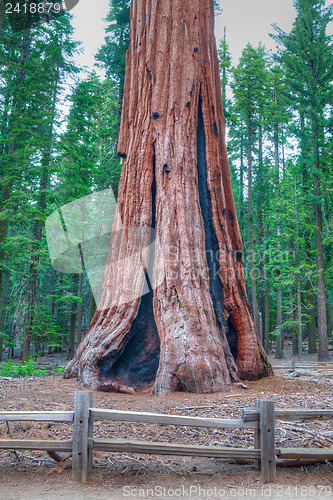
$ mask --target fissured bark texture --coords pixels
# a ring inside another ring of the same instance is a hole
[[[118,150],[123,162],[118,201],[118,212],[114,224],[102,298],[86,336],[79,347],[76,357],[66,366],[65,377],[75,377],[90,388],[130,392],[153,385],[153,392],[159,396],[177,390],[202,393],[230,390],[231,380],[244,379],[253,380],[273,373],[259,340],[246,295],[243,269],[242,244],[233,197],[225,141],[219,69],[214,31],[213,0],[132,0],[130,20],[130,46],[127,54],[124,98]],[[153,281],[148,284],[149,293],[138,299],[152,265],[154,269]],[[148,248],[156,230],[155,252]]]

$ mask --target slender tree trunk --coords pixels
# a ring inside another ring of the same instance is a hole
[[[30,351],[31,341],[33,333],[34,317],[34,312],[37,288],[38,270],[39,263],[40,259],[40,245],[42,234],[42,229],[40,221],[37,221],[35,229],[34,248],[33,247],[29,271],[28,292],[28,299],[27,314],[25,328],[25,333],[22,352],[22,361],[27,361],[30,355]]]
[[[226,98],[226,90],[227,82],[226,67],[224,64],[222,72],[222,96],[223,110],[225,114]],[[225,62],[227,54],[225,53],[227,52],[226,47],[226,26],[224,26],[224,46],[223,59]]]
[[[229,167],[226,154],[219,68],[214,32],[214,1],[198,0],[165,0],[161,2],[141,0],[132,0],[130,22],[131,31],[129,49],[127,54],[124,98],[118,150],[124,162],[119,188],[118,211],[114,224],[102,298],[86,336],[79,347],[76,357],[66,368],[65,377],[77,376],[82,383],[96,389],[129,392],[154,384],[153,394],[160,395],[179,390],[190,392],[228,391],[232,379],[243,378],[253,379],[273,373],[260,343],[246,296],[242,257],[242,245],[231,187]],[[156,233],[155,253],[149,251],[154,229]],[[153,280],[147,280],[152,263],[154,267]],[[140,298],[145,281],[148,292]],[[132,248],[143,249],[134,254]]]
[[[289,290],[289,303],[290,311],[289,316],[291,321],[294,323],[295,319],[294,297],[294,290],[292,285],[290,285]],[[291,326],[292,342],[292,354],[297,356],[298,352],[298,344],[297,329],[294,324]]]
[[[330,210],[329,206],[328,201],[330,197],[330,193],[328,191],[327,187],[323,186],[324,200],[324,207],[323,213],[324,217],[325,233],[325,237],[329,239],[330,233]]]
[[[0,154],[2,159],[6,151],[6,139],[8,124],[9,106],[11,95],[11,94],[9,86],[8,84],[7,87],[3,92],[4,94],[3,113],[1,121],[1,126],[0,135],[1,139],[0,148]],[[0,167],[0,172],[2,176],[4,172],[3,170],[4,168],[3,162],[2,160]]]
[[[329,361],[328,342],[327,317],[326,300],[326,292],[324,262],[323,233],[322,208],[321,203],[320,168],[320,150],[319,143],[320,137],[319,124],[317,119],[313,118],[312,123],[313,156],[315,161],[314,184],[314,206],[315,228],[316,256],[317,286],[318,291],[317,304],[318,328],[318,361]]]
[[[305,228],[304,235],[305,257],[305,261],[308,269],[311,269],[313,259],[311,249],[310,229],[311,225],[310,214],[311,207],[308,200],[309,196],[309,177],[307,164],[303,156],[306,157],[306,149],[305,126],[304,114],[300,112],[301,144],[302,174],[302,185],[303,195],[305,199]],[[308,353],[311,354],[317,353],[317,337],[315,305],[314,291],[312,283],[311,276],[307,275],[305,288],[306,292],[305,296],[307,313],[306,328],[308,340]]]
[[[256,278],[255,259],[254,250],[253,227],[253,220],[252,197],[252,118],[249,111],[247,126],[248,126],[248,152],[247,156],[248,178],[248,220],[249,242],[249,254],[250,270],[251,288],[252,304],[253,316],[254,320],[257,330],[259,330],[259,322],[257,301],[256,284]]]
[[[327,188],[323,186],[324,196],[325,194],[324,203],[324,212],[325,230],[325,234],[326,240],[332,242],[327,244],[326,259],[326,270],[332,269],[332,262],[333,244],[331,236],[330,226],[331,222],[331,210],[328,202],[329,200],[330,194]],[[328,298],[327,304],[327,314],[328,332],[333,332],[333,297]],[[329,284],[326,289],[329,290]],[[331,281],[332,284],[332,278]]]
[[[4,271],[1,291],[0,304],[0,361],[2,361],[2,356],[4,344],[4,337],[6,318],[6,311],[8,299],[8,294],[10,277],[10,273],[8,269]],[[7,260],[7,267],[9,263],[9,259]]]
[[[321,202],[322,195],[320,182],[321,164],[321,147],[324,143],[324,136],[323,117],[324,111],[319,97],[317,88],[313,85],[311,88],[312,112],[311,120],[312,130],[312,139],[313,167],[314,197],[315,238],[316,248],[317,294],[318,340],[318,361],[329,361],[328,342],[327,318],[326,299],[326,290],[324,264],[323,231],[323,218]],[[311,67],[311,72],[314,82],[317,69],[313,61]]]
[[[68,346],[67,355],[67,360],[72,360],[74,356],[75,352],[75,335],[76,325],[78,313],[77,302],[73,300],[71,308],[71,312],[69,326]],[[79,274],[75,273],[73,279],[74,295],[78,295],[79,281]]]
[[[306,326],[308,341],[308,354],[314,354],[318,352],[317,347],[317,335],[316,320],[315,316],[316,306],[314,296],[313,286],[312,285],[311,280],[307,280],[306,285],[307,306],[308,310],[307,311],[308,317],[307,321]]]
[[[12,188],[10,179],[11,169],[19,166],[10,166],[11,156],[14,156],[16,145],[14,132],[15,122],[15,118],[20,115],[22,104],[18,97],[18,92],[26,77],[26,63],[28,59],[30,48],[32,22],[32,18],[29,12],[27,16],[27,22],[24,34],[19,71],[12,94],[8,86],[6,90],[4,106],[4,116],[1,133],[2,137],[5,137],[5,141],[1,145],[1,176],[3,177],[2,188],[2,194],[0,210],[0,262],[5,262],[6,258],[6,253],[4,245],[7,237],[8,229],[8,216],[7,212]],[[5,270],[0,265],[0,289],[2,289],[2,283]],[[11,98],[12,102],[10,117],[8,117],[8,106]],[[2,295],[4,303],[6,300]]]
[[[6,212],[7,206],[10,196],[10,186],[6,183],[4,186],[2,194],[0,217],[0,262],[4,262],[6,253],[5,249],[4,244],[6,240],[8,231],[8,216]],[[1,289],[3,278],[4,272],[5,272],[2,266],[0,266],[0,287]]]
[[[283,319],[282,310],[283,305],[282,298],[282,286],[279,285],[277,291],[277,329],[278,335],[277,333],[276,349],[276,353],[275,357],[278,359],[282,359],[283,357],[284,343],[283,332],[281,327]],[[277,274],[280,275],[280,273]]]
[[[302,339],[302,314],[301,291],[301,278],[300,259],[299,236],[298,206],[297,197],[297,190],[295,184],[295,202],[296,224],[296,260],[297,272],[296,276],[297,288],[297,321],[298,343],[298,347],[299,359],[301,362],[303,358]]]
[[[29,272],[28,291],[28,304],[22,355],[22,360],[27,361],[30,354],[30,349],[34,320],[34,312],[37,288],[38,271],[40,260],[40,255],[42,236],[42,226],[44,219],[44,214],[46,206],[46,192],[49,180],[49,167],[51,159],[51,148],[53,132],[55,112],[57,93],[57,83],[55,83],[52,101],[51,120],[48,133],[48,143],[47,148],[43,155],[42,162],[42,168],[40,190],[40,194],[38,206],[39,214],[35,226],[34,245],[32,253]]]
[[[267,270],[267,267],[265,267],[265,338],[264,336],[265,342],[264,347],[267,353],[269,350],[269,299],[269,282]]]
[[[24,340],[22,350],[22,361],[27,361],[30,355],[30,349],[33,332],[34,313],[34,309],[36,294],[37,286],[38,268],[37,268],[39,261],[37,254],[40,250],[35,248],[32,255],[31,260],[29,272],[28,293],[28,301]],[[36,239],[38,238],[38,234],[36,231]]]
[[[9,287],[9,271],[4,268],[3,265],[6,259],[6,253],[4,245],[7,236],[8,228],[8,222],[6,214],[7,203],[10,196],[10,189],[8,183],[4,183],[4,189],[1,184],[0,224],[0,285],[1,295],[0,302],[1,306],[0,317],[0,336],[4,331],[6,317],[7,295]],[[2,160],[6,151],[5,139],[7,131],[8,121],[8,109],[10,98],[10,92],[8,86],[5,93],[4,109],[0,134],[1,139],[0,152]],[[4,178],[4,168],[3,161],[0,162],[0,175],[3,180]],[[0,337],[0,362],[2,359],[3,343],[3,337]],[[10,258],[7,252],[7,260],[10,261]]]
[[[3,26],[4,17],[5,11],[5,0],[0,0],[0,37],[1,37]]]
[[[269,256],[269,248],[268,243],[270,234],[269,233],[269,220],[267,217],[265,230],[266,238],[266,242],[264,262],[264,270],[265,292],[265,342],[264,347],[267,353],[269,350],[269,332],[270,328],[269,317],[269,278],[268,274]],[[268,193],[267,191],[266,206],[266,210],[269,214],[269,202],[270,202]]]
[[[244,213],[244,144],[243,125],[243,121],[241,121],[241,128],[240,149],[240,204],[239,208],[240,220],[240,224],[241,234],[244,229],[244,222],[245,218]]]
[[[329,361],[327,323],[326,296],[326,290],[324,268],[324,253],[323,246],[322,223],[322,209],[320,201],[316,201],[320,198],[320,183],[318,175],[315,175],[314,182],[314,187],[315,205],[314,209],[315,213],[316,241],[316,258],[317,280],[318,295],[317,302],[318,326],[318,361]]]
[[[295,313],[297,306],[295,306],[295,295],[294,280],[294,276],[292,272],[290,272],[289,296],[289,319],[293,325],[290,327],[292,338],[292,352],[293,356],[298,354],[298,341],[297,328],[295,324]],[[290,248],[293,248],[293,242],[291,237],[290,242],[288,240],[287,247],[287,253],[289,257]]]
[[[77,344],[81,343],[82,337],[82,331],[81,333],[82,327],[82,308],[83,288],[83,279],[84,277],[83,272],[80,274],[79,283],[79,290],[78,295],[81,300],[78,304],[77,321]]]
[[[51,287],[51,294],[52,298],[51,307],[51,316],[55,319],[56,304],[55,299],[55,293],[56,279],[55,272],[52,268]],[[52,354],[53,350],[53,347],[49,345],[48,348],[48,354]]]
[[[265,345],[265,340],[267,333],[265,330],[265,279],[264,258],[264,223],[263,200],[263,142],[262,137],[263,135],[261,123],[259,126],[259,164],[257,180],[258,190],[258,200],[257,204],[258,216],[258,237],[259,259],[259,277],[258,281],[259,289],[259,309],[259,334],[262,344]]]
[[[282,160],[282,174],[283,178],[285,174],[285,152],[284,135],[284,130],[282,125],[281,127],[281,142]]]
[[[279,284],[277,288],[277,313],[276,326],[277,332],[276,349],[276,353],[275,357],[278,359],[283,359],[283,334],[281,326],[283,319],[283,314],[282,285]],[[279,203],[280,195],[280,171],[279,148],[279,128],[277,119],[275,119],[274,130],[274,157],[276,176],[276,199]],[[278,220],[276,231],[279,249],[281,251],[280,245],[279,243],[281,235],[281,228],[280,223]],[[277,268],[277,279],[278,281],[281,275],[281,270]],[[277,94],[275,91],[275,104],[277,107]],[[279,209],[277,211],[279,214]]]
[[[94,315],[96,311],[97,307],[93,293],[91,291],[90,300],[90,304],[89,321],[91,322]]]

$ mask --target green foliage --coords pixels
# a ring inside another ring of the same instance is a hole
[[[286,33],[275,25],[276,33],[274,37],[279,45],[278,54],[272,58],[260,44],[257,49],[248,44],[244,49],[238,65],[233,70],[231,84],[233,97],[228,108],[227,132],[229,157],[234,195],[245,248],[245,274],[249,292],[251,287],[247,250],[248,246],[248,192],[247,177],[249,137],[250,132],[253,184],[252,188],[253,206],[254,247],[257,278],[257,293],[260,311],[269,318],[269,331],[272,340],[276,337],[277,291],[282,286],[283,314],[281,329],[292,337],[297,330],[297,277],[300,276],[302,321],[303,335],[308,335],[311,328],[315,328],[317,300],[318,295],[316,261],[317,245],[316,234],[318,227],[313,208],[317,202],[323,220],[321,233],[323,237],[325,264],[326,296],[330,338],[333,327],[333,297],[330,291],[333,285],[332,266],[332,192],[332,96],[333,62],[332,37],[327,34],[327,28],[332,16],[332,6],[324,8],[325,2],[320,0],[297,0],[295,4],[297,15],[291,33]],[[315,194],[313,187],[316,177],[320,188],[319,193]],[[224,60],[223,52],[219,51],[222,69],[229,59]],[[264,263],[262,276],[260,266]],[[266,296],[266,310],[263,300]]]
[[[292,31],[288,34],[275,25],[276,34],[272,36],[280,46],[280,60],[288,70],[288,82],[290,89],[294,94],[294,100],[297,99],[309,112],[309,116],[320,111],[329,101],[332,97],[333,64],[332,57],[332,36],[327,34],[327,27],[332,20],[333,6],[324,9],[325,0],[295,0],[297,15]]]
[[[31,359],[26,362],[21,364],[17,364],[12,360],[10,359],[0,364],[0,377],[27,377],[40,376],[45,377],[47,374],[46,369],[38,367],[36,363]]]
[[[58,106],[63,85],[68,77],[76,74],[77,70],[71,59],[78,48],[78,43],[72,40],[73,29],[67,14],[39,27],[37,31],[28,27],[22,32],[14,32],[5,21],[0,50],[0,74],[3,84],[0,94],[0,150],[2,157],[0,172],[1,176],[0,217],[0,285],[8,274],[9,290],[2,289],[0,300],[3,310],[0,316],[0,329],[7,340],[6,346],[22,343],[22,336],[34,342],[38,351],[40,342],[53,346],[59,346],[63,343],[54,313],[50,312],[49,287],[52,274],[45,239],[43,235],[43,222],[52,204],[51,177],[55,172],[53,158],[58,137]],[[1,353],[3,341],[0,342]]]
[[[264,48],[260,43],[257,49],[254,48],[248,43],[243,51],[238,66],[233,71],[234,80],[232,86],[238,108],[242,111],[243,115],[251,118],[255,117],[259,118],[258,114],[263,106],[267,104],[270,85],[268,67],[270,63],[269,57]]]
[[[129,42],[129,22],[130,0],[110,0],[110,10],[106,19],[109,24],[106,30],[106,34],[105,43],[98,52],[96,58],[102,65],[105,68],[107,77],[118,86],[119,98],[119,102],[121,103],[123,92],[125,77],[125,65],[126,53]]]
[[[54,367],[51,374],[54,376],[62,376],[64,372],[65,367],[63,366],[58,366]]]
[[[99,191],[111,187],[116,194],[121,170],[120,160],[117,156],[116,146],[119,128],[119,109],[116,91],[114,85],[108,80],[101,82],[95,73],[91,73],[87,78],[78,84],[70,98],[72,103],[68,119],[67,129],[62,138],[58,147],[60,153],[59,172],[58,176],[60,181],[57,195],[58,205],[77,199],[94,191]]]
[[[38,367],[37,363],[30,359],[24,363],[17,363],[10,359],[9,359],[4,362],[0,364],[0,377],[44,377],[48,375],[47,370],[43,367]],[[57,366],[52,369],[51,375],[56,376],[62,376],[64,372],[64,366]]]
[[[231,69],[231,65],[232,61],[230,52],[229,47],[226,41],[226,33],[224,39],[220,41],[218,49],[219,64],[221,76],[222,96],[223,105],[223,109],[226,120],[229,118],[227,97],[227,93],[226,91],[228,83],[228,79],[229,73]]]
[[[215,16],[216,16],[222,13],[223,9],[221,3],[221,1],[219,0],[214,0],[214,12]]]
[[[42,344],[43,346],[43,351],[46,347],[49,348],[62,348],[65,334],[61,330],[60,326],[56,324],[56,320],[54,315],[50,314],[47,306],[43,304],[37,304],[34,311],[34,320],[31,331],[31,340],[35,343],[37,354]]]

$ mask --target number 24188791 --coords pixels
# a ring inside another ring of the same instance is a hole
[[[62,4],[57,2],[56,3],[46,2],[32,3],[34,2],[24,3],[9,3],[9,2],[5,4],[5,9],[6,14],[18,13],[43,14],[59,13],[62,9]]]

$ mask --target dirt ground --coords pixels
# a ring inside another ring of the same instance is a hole
[[[291,467],[277,467],[277,484],[262,486],[259,473],[253,464],[241,465],[231,460],[187,457],[94,453],[94,467],[86,485],[78,485],[71,480],[71,458],[63,453],[64,462],[56,463],[44,453],[27,451],[17,452],[0,450],[0,499],[12,500],[59,499],[109,499],[142,498],[164,500],[173,498],[212,499],[236,498],[305,499],[333,498],[333,463]],[[253,407],[255,398],[275,400],[277,407],[320,408],[333,408],[333,374],[328,371],[318,371],[297,377],[285,370],[276,370],[276,376],[254,382],[246,382],[246,388],[233,383],[232,393],[203,395],[179,393],[157,398],[148,393],[139,393],[134,395],[94,392],[94,407],[113,408],[140,411],[154,411],[172,414],[228,418],[239,418],[242,407]],[[193,444],[248,447],[253,445],[253,432],[249,430],[227,430],[166,426],[152,424],[105,422],[95,422],[94,435]],[[84,389],[75,381],[54,377],[21,379],[0,379],[0,410],[73,410],[74,391]],[[317,422],[278,422],[276,432],[276,447],[333,447],[333,429],[330,421]],[[9,433],[12,438],[70,439],[72,434],[72,424],[21,422],[13,422],[8,426],[0,421],[0,437],[7,438]]]

